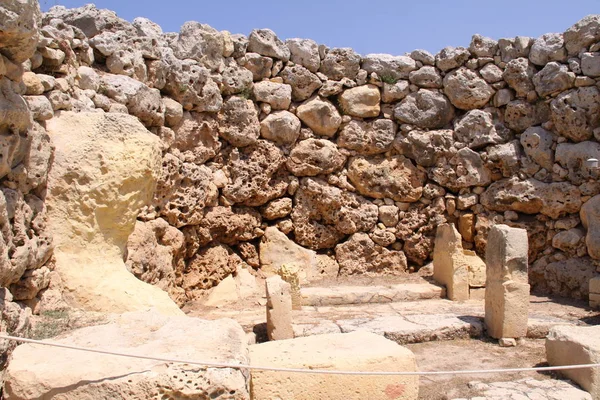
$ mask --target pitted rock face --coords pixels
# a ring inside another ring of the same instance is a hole
[[[326,253],[348,273],[400,271],[425,265],[432,257],[436,225],[456,219],[466,246],[483,254],[490,225],[501,222],[529,230],[531,260],[569,256],[583,258],[594,245],[586,245],[578,232],[582,204],[600,194],[590,158],[600,158],[600,121],[598,16],[586,17],[563,33],[495,40],[475,34],[468,48],[446,47],[435,56],[421,49],[404,56],[369,54],[362,57],[350,48],[328,48],[309,39],[289,39],[284,43],[269,29],[254,30],[247,38],[194,22],[185,23],[179,33],[163,33],[159,26],[142,17],[129,23],[109,11],[87,6],[72,10],[57,6],[44,16],[42,29],[38,29],[31,0],[1,4],[0,55],[0,176],[7,201],[8,222],[3,227],[8,281],[23,273],[11,287],[17,299],[30,298],[47,285],[50,267],[39,263],[47,259],[42,218],[47,172],[53,169],[51,136],[43,132],[70,111],[118,117],[130,114],[140,121],[157,143],[157,190],[141,208],[136,261],[131,267],[143,279],[168,289],[175,300],[185,302],[183,275],[189,298],[196,298],[225,277],[210,266],[216,256],[228,259],[218,267],[231,274],[235,266],[261,268],[257,246],[264,231],[276,228],[296,243]],[[157,292],[140,292],[133,295],[114,295],[115,302],[92,302],[99,308],[148,305]],[[569,275],[547,263],[537,268],[536,282],[549,281],[549,288]],[[180,256],[169,258],[180,244],[166,242],[183,234],[186,239]],[[118,256],[109,263],[123,282],[125,270]],[[382,257],[404,267],[375,266],[374,257]],[[353,250],[364,266],[352,261],[349,251],[333,252],[342,245]],[[26,217],[11,220],[11,203]],[[88,262],[61,258],[62,265]],[[128,191],[135,180],[128,180],[120,190]],[[20,238],[20,228],[34,233]],[[169,313],[175,307],[159,301]],[[88,287],[95,297],[98,287]]]
[[[340,153],[336,145],[330,141],[322,139],[308,139],[298,143],[291,152],[286,163],[287,169],[296,176],[314,176],[324,174],[329,174],[342,168],[346,161],[346,157]]]
[[[461,68],[448,74],[444,78],[444,92],[448,97],[454,106],[460,109],[467,110],[471,110],[476,108],[480,108],[486,105],[494,93],[493,89],[482,79],[474,72],[465,68]]]
[[[232,145],[238,147],[243,147],[254,144],[260,136],[260,128],[257,111],[253,102],[236,96],[231,96],[224,104],[222,109],[219,114],[219,135],[226,140]]]
[[[550,103],[551,111],[551,116],[557,133],[573,141],[578,142],[590,139],[594,135],[594,130],[600,127],[600,91],[595,87],[584,87],[562,93]]]
[[[332,186],[319,179],[311,178],[304,178],[294,198],[294,208],[291,215],[294,226],[294,232],[297,243],[312,249],[332,248],[346,234],[350,234],[360,231],[368,231],[376,224],[378,216],[378,208],[364,198]]]
[[[327,100],[316,96],[300,105],[297,110],[297,116],[316,133],[330,137],[334,136],[342,122],[342,119],[339,113],[333,104]]]
[[[348,169],[348,177],[362,195],[377,198],[391,198],[397,201],[406,202],[416,202],[421,197],[426,176],[424,172],[415,167],[411,161],[403,156],[395,156],[388,158],[380,156],[375,156],[371,157],[354,157],[350,159]]]
[[[271,29],[258,29],[252,31],[249,37],[248,47],[248,51],[257,53],[261,55],[271,57],[282,60],[283,62],[287,62],[290,58],[291,53],[289,49],[275,34]]]
[[[417,68],[415,60],[407,56],[393,56],[386,54],[369,54],[362,58],[362,62],[361,67],[369,73],[376,73],[381,79],[391,80],[406,79],[412,71],[416,70]]]
[[[38,25],[41,19],[41,15],[38,2],[31,0],[9,0],[4,2],[0,7],[0,22],[0,53],[13,62],[20,64],[32,56],[37,46],[37,35]]]
[[[394,117],[401,122],[415,125],[420,128],[431,129],[444,127],[454,118],[454,108],[448,98],[442,94],[431,90],[421,89],[416,93],[412,93],[399,103],[394,110]]]
[[[286,66],[280,74],[283,79],[284,83],[290,85],[292,90],[292,101],[303,101],[309,99],[322,85],[322,83],[318,76],[311,72],[306,68],[300,65],[295,65],[293,66]]]
[[[198,224],[203,218],[203,208],[209,206],[216,205],[218,190],[213,181],[213,175],[210,169],[205,166],[183,161],[167,153],[163,159],[162,166],[162,173],[158,181],[153,203],[158,214],[162,216],[173,226],[178,227]]]
[[[255,144],[239,149],[234,149],[230,154],[228,166],[231,183],[224,187],[222,190],[223,195],[234,203],[246,203],[261,199],[260,204],[252,204],[257,206],[263,204],[273,198],[263,198],[265,191],[269,192],[273,189],[272,180],[275,174],[285,161],[282,151],[269,141],[263,140],[258,140]],[[273,193],[274,197],[282,194]]]
[[[378,119],[370,122],[354,119],[342,127],[338,136],[337,142],[338,146],[352,151],[357,154],[361,154],[366,155],[384,153],[390,149],[396,135],[396,126],[391,120],[385,119]]]
[[[360,68],[361,57],[353,50],[349,48],[334,48],[328,52],[322,61],[319,71],[326,75],[330,80],[340,80],[344,78],[355,79]]]
[[[365,233],[357,233],[351,236],[349,240],[336,246],[336,257],[340,266],[340,275],[349,275],[369,273],[388,274],[392,274],[396,275],[406,271],[407,264],[405,255],[400,251],[391,251],[377,244]]]

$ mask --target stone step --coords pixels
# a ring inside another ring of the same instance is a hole
[[[323,320],[310,324],[294,324],[294,335],[298,337],[329,333],[345,333],[357,331],[366,331],[381,335],[400,344],[419,343],[428,341],[462,339],[474,337],[480,337],[483,333],[483,323],[481,318],[470,316],[459,316],[440,314],[434,315],[410,315],[402,316],[398,315],[367,318],[342,319],[337,321]]]
[[[482,382],[469,382],[468,385],[472,393],[478,394],[474,397],[462,398],[455,398],[451,400],[494,400],[517,399],[560,400],[564,399],[575,400],[593,400],[592,396],[569,381],[553,379],[537,380],[539,379],[524,379],[516,381],[507,381],[486,383]]]
[[[302,301],[302,306],[326,306],[401,302],[406,301],[412,301],[432,299],[439,299],[445,297],[445,288],[429,283],[399,283],[401,284],[369,286],[343,286],[321,287],[305,287],[301,289]]]

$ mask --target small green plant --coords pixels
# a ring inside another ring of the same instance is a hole
[[[179,86],[179,92],[181,93],[185,93],[189,88],[187,84],[182,84],[180,85]]]
[[[252,91],[250,87],[245,87],[238,95],[243,98],[248,99],[250,99],[252,95]]]
[[[54,337],[71,329],[71,319],[68,310],[52,310],[48,311],[42,312],[39,319],[33,326],[31,333],[31,338],[38,340]]]
[[[386,74],[381,76],[381,81],[388,84],[392,85],[397,83],[398,82],[398,78],[388,74]]]

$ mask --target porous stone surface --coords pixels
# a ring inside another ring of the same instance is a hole
[[[588,327],[556,326],[551,328],[546,340],[546,355],[549,365],[595,364],[599,362],[600,343],[598,341],[598,327],[594,326]],[[560,373],[575,382],[588,392],[594,398],[600,396],[600,383],[597,369],[593,368],[564,370]]]
[[[267,329],[267,333],[269,340],[279,340],[292,339],[294,336],[292,325],[292,289],[290,284],[282,279],[279,275],[268,277],[265,282],[267,301],[266,307]]]
[[[168,314],[182,313],[161,289],[138,280],[126,269],[123,256],[129,235],[133,232],[137,216],[141,208],[151,200],[160,170],[159,139],[146,130],[137,119],[125,114],[105,113],[81,113],[65,112],[50,121],[47,126],[55,148],[53,164],[48,177],[48,222],[54,236],[56,267],[65,288],[65,296],[72,305],[94,311],[131,311],[154,307]]]
[[[486,254],[486,285],[485,308],[485,322],[487,331],[490,336],[497,339],[508,338],[517,338],[526,336],[527,330],[530,285],[528,283],[528,249],[527,230],[516,228],[512,228],[506,225],[496,225],[491,228],[488,238],[488,244]]]
[[[226,368],[208,368],[201,371],[189,364],[163,362],[133,358],[112,357],[96,353],[77,351],[67,351],[54,347],[27,344],[18,347],[9,366],[4,394],[9,399],[19,400],[58,397],[66,399],[78,399],[96,397],[131,399],[182,396],[219,398],[224,392],[232,399],[249,399],[249,377],[242,370]],[[208,321],[184,316],[168,317],[150,312],[125,313],[108,324],[83,328],[69,333],[53,342],[69,345],[173,359],[200,359],[218,363],[249,363],[248,348],[243,328],[233,320]],[[189,335],[193,335],[198,340],[188,341]]]
[[[462,237],[453,225],[444,224],[437,227],[433,261],[434,271],[433,277],[436,281],[446,286],[447,297],[451,300],[458,301],[468,300],[470,297],[470,286],[477,287],[485,286],[485,264],[482,269],[482,264],[476,255],[466,253],[463,248],[462,243]]]
[[[13,300],[37,303],[52,271],[52,229],[46,217],[47,176],[57,162],[48,128],[57,125],[70,112],[103,120],[109,132],[113,120],[127,117],[154,142],[155,149],[129,165],[129,160],[145,146],[126,151],[123,161],[111,159],[112,151],[100,152],[102,134],[93,139],[84,161],[97,164],[101,174],[85,178],[70,170],[64,184],[70,202],[86,204],[123,198],[128,206],[88,209],[82,235],[94,243],[103,235],[117,253],[101,272],[91,273],[101,281],[116,269],[130,275],[122,261],[131,255],[130,268],[140,278],[166,289],[179,302],[197,299],[238,269],[260,268],[260,242],[267,229],[276,227],[294,243],[325,254],[317,255],[339,266],[335,249],[360,233],[362,254],[395,254],[395,259],[406,259],[406,269],[416,271],[433,259],[436,226],[456,222],[467,247],[484,256],[490,227],[497,222],[528,230],[533,288],[575,297],[587,296],[584,287],[591,278],[596,257],[593,211],[581,209],[600,193],[586,160],[599,157],[598,15],[587,16],[562,33],[494,40],[475,34],[468,48],[448,47],[434,55],[420,49],[403,56],[371,54],[362,57],[350,48],[328,48],[307,38],[283,41],[269,29],[258,29],[244,37],[194,22],[187,23],[176,33],[166,33],[146,18],[131,22],[91,5],[74,9],[57,6],[42,16],[35,1],[4,1],[0,33],[0,187],[7,206],[0,198],[0,284],[11,292]],[[113,161],[132,171],[117,185],[104,185]],[[152,160],[153,169],[145,179],[137,179],[137,171]],[[110,220],[97,225],[102,235],[87,230],[106,214]],[[94,258],[80,256],[72,263],[95,265]],[[564,258],[590,261],[570,269]],[[126,255],[127,237],[137,227]],[[144,295],[125,300],[135,305]],[[78,291],[67,285],[66,297]],[[97,198],[85,197],[89,187]],[[107,310],[117,303],[104,300]],[[99,284],[98,293],[111,291]],[[131,193],[143,192],[143,201]]]
[[[330,334],[277,341],[250,346],[250,357],[256,364],[292,368],[310,368],[343,370],[416,371],[415,355],[409,350],[381,336],[368,332],[355,332],[343,334]],[[412,376],[395,377],[377,376],[368,376],[319,375],[317,380],[309,375],[295,375],[265,371],[252,371],[252,399],[314,399],[315,397],[333,399],[388,399],[392,397],[396,399],[418,399],[418,377]]]

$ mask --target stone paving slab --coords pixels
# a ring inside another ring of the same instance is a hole
[[[309,287],[301,289],[302,299],[302,305],[309,306],[343,305],[360,304],[387,303],[405,301],[412,301],[432,299],[442,299],[445,295],[445,290],[443,287],[427,283],[407,283],[382,286],[343,286],[321,287]]]
[[[593,400],[592,396],[588,393],[580,389],[569,381],[557,380],[546,380],[525,379],[516,381],[487,383],[479,382],[470,382],[469,387],[480,395],[468,398],[456,398],[451,400],[505,400],[509,399],[520,400]]]

